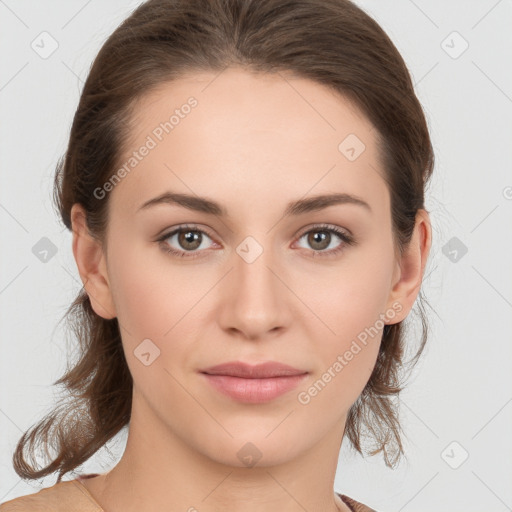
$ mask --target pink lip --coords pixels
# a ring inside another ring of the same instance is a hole
[[[294,368],[288,365],[274,362],[268,362],[254,366],[239,362],[230,362],[200,371],[212,386],[222,393],[238,401],[248,403],[262,403],[272,400],[296,387],[304,378],[308,372]]]

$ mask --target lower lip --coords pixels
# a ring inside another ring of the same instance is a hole
[[[308,374],[268,378],[253,379],[243,378],[221,375],[215,375],[203,374],[212,386],[222,393],[240,402],[249,403],[262,403],[270,401],[294,389]]]

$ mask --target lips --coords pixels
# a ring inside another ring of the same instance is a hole
[[[278,362],[268,362],[256,365],[251,365],[240,362],[230,362],[208,368],[200,372],[208,384],[222,394],[238,402],[249,404],[260,404],[271,401],[289,392],[298,386],[306,376],[308,372]]]
[[[246,363],[233,361],[225,363],[202,370],[201,373],[205,373],[211,375],[221,375],[249,379],[262,379],[280,377],[286,377],[306,374],[308,371],[300,370],[288,365],[276,362],[268,362],[255,365],[250,365]]]

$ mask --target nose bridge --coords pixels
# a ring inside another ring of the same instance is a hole
[[[227,290],[227,296],[223,297],[223,305],[224,311],[223,318],[224,328],[234,328],[245,333],[249,337],[255,337],[262,336],[267,332],[283,325],[285,321],[283,314],[285,307],[285,299],[282,295],[283,283],[276,277],[274,267],[276,267],[274,252],[270,246],[266,246],[254,237],[248,236],[236,247],[236,251],[233,255],[233,268]],[[266,237],[264,241],[270,243],[271,237]]]
[[[266,237],[261,241],[252,236],[248,236],[236,247],[237,258],[235,258],[235,272],[243,297],[248,303],[263,304],[272,302],[276,292],[276,286],[275,277],[270,270],[273,266],[274,252],[271,246],[271,237]]]

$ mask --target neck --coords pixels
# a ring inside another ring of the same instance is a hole
[[[252,468],[241,464],[234,466],[225,464],[208,456],[184,441],[179,435],[157,418],[147,404],[134,394],[134,399],[126,449],[119,463],[109,472],[84,482],[88,489],[105,511],[116,512],[179,510],[190,512],[211,512],[228,509],[233,512],[317,512],[333,512],[350,510],[334,492],[333,488],[340,447],[344,429],[344,421],[308,450],[293,459],[266,465],[264,455]],[[247,444],[246,449],[250,454],[251,450]],[[201,436],[200,428],[196,435]]]

